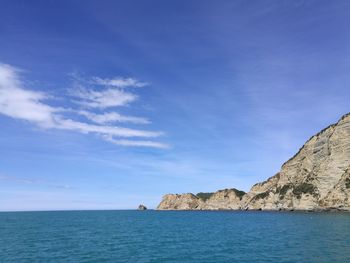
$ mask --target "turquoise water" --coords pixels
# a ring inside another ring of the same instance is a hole
[[[193,262],[250,262],[350,262],[350,214],[342,213],[254,212],[200,212],[166,211],[162,212],[152,211],[68,211],[66,212],[26,212],[0,213],[0,262],[139,262],[178,262],[182,263]]]

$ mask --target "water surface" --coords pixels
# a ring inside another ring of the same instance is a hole
[[[0,262],[144,262],[178,262],[182,263],[199,262],[241,262],[306,262],[350,262],[350,213],[312,213],[290,212],[241,212],[167,211],[152,211],[71,211],[49,212],[8,212],[0,213]]]

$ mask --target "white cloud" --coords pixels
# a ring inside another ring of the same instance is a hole
[[[158,131],[149,131],[109,125],[104,125],[105,123],[118,122],[128,122],[136,124],[144,124],[150,122],[146,119],[137,117],[125,116],[113,112],[98,114],[92,112],[79,110],[66,110],[57,107],[53,107],[46,103],[48,97],[45,93],[26,89],[23,82],[19,78],[19,72],[17,69],[5,64],[0,64],[0,114],[10,117],[27,121],[42,128],[50,128],[75,131],[85,134],[92,133],[100,136],[104,139],[115,144],[129,146],[139,146],[159,148],[166,148],[164,144],[152,141],[119,140],[118,137],[127,138],[139,137],[144,138],[156,138],[164,134]],[[93,107],[105,108],[111,106],[123,105],[136,99],[136,95],[116,89],[107,88],[106,90],[98,91],[94,91],[85,89],[84,92],[80,89],[78,94],[82,104],[88,103]],[[67,112],[72,112],[84,116],[98,124],[92,124],[75,120],[64,115]]]
[[[128,116],[124,116],[116,112],[110,112],[102,114],[96,114],[86,111],[80,111],[77,113],[96,123],[101,124],[116,122],[127,122],[137,124],[149,124],[150,122],[148,119],[139,117]]]
[[[98,108],[103,109],[107,108],[120,106],[124,106],[137,99],[136,95],[129,92],[126,92],[123,90],[115,88],[110,88],[98,91],[96,90],[92,90],[81,88],[72,93],[72,95],[80,99],[79,101],[75,101],[79,104],[91,108]]]
[[[148,85],[149,84],[145,82],[141,82],[133,78],[126,78],[116,77],[112,79],[104,79],[96,77],[92,80],[94,80],[96,84],[104,85],[107,86],[111,86],[119,88],[134,87],[143,87]]]
[[[24,89],[22,84],[18,77],[18,71],[14,68],[8,65],[0,64],[0,113],[13,118],[16,118],[32,122],[42,127],[52,127],[54,124],[54,113],[58,110],[41,102],[48,97],[43,93]]]
[[[151,147],[156,148],[165,149],[169,148],[169,145],[162,143],[153,141],[139,140],[131,140],[119,139],[115,139],[109,136],[104,136],[104,138],[105,140],[118,145],[128,146],[141,147]]]
[[[95,133],[105,135],[109,135],[121,137],[158,137],[164,134],[159,132],[140,130],[114,126],[91,125],[91,124],[80,122],[69,119],[63,119],[59,118],[58,120],[59,126],[55,127],[56,128],[79,131],[82,133]]]

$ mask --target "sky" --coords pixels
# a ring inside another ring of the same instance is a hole
[[[236,188],[247,192],[252,185],[277,173],[284,162],[294,155],[308,138],[350,111],[350,30],[350,2],[341,0],[294,1],[205,1],[152,1],[79,1],[73,0],[47,1],[1,0],[0,8],[0,211],[33,210],[111,209],[134,209],[141,203],[150,208],[155,208],[165,193],[210,192],[226,188]]]

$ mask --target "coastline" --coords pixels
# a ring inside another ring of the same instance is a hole
[[[314,135],[310,137],[295,155],[286,162],[282,164],[280,171],[275,174],[264,181],[255,184],[251,187],[250,191],[246,193],[235,188],[225,189],[214,192],[203,192],[195,194],[191,193],[179,194],[165,194],[156,209],[161,210],[251,210],[262,211],[260,210],[285,211],[350,211],[350,112],[340,118],[335,124],[331,124]]]

